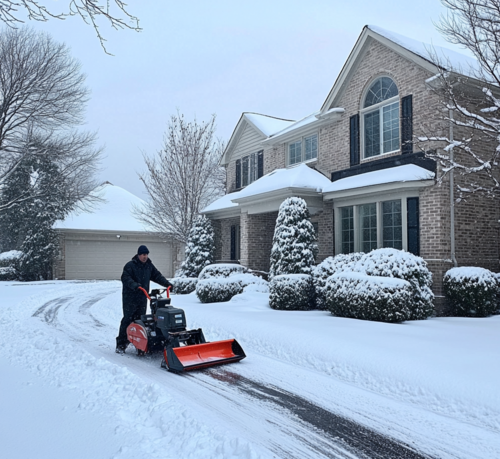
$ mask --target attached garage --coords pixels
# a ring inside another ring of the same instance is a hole
[[[139,246],[145,244],[150,252],[150,259],[165,277],[173,277],[181,247],[177,243],[163,241],[153,233],[142,230],[142,224],[136,220],[132,212],[133,208],[143,204],[142,200],[123,189],[106,183],[99,190],[102,201],[93,212],[69,216],[65,221],[56,223],[56,228],[60,235],[60,253],[54,269],[54,277],[58,279],[77,280],[116,280],[120,279],[124,265],[136,254]]]

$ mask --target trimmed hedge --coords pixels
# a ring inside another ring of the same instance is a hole
[[[309,310],[312,306],[312,300],[314,296],[314,289],[311,275],[303,274],[285,274],[273,277],[269,284],[270,297],[269,298],[270,307],[277,310]]]
[[[201,272],[198,279],[201,280],[212,278],[226,278],[233,274],[240,273],[244,273],[249,272],[247,268],[241,265],[237,264],[232,264],[229,263],[225,264],[212,264],[205,267]]]
[[[316,295],[316,307],[321,310],[326,310],[325,299],[325,290],[327,281],[330,276],[336,273],[346,271],[352,271],[355,264],[360,260],[364,253],[358,252],[357,253],[345,254],[339,254],[333,257],[328,257],[314,269],[312,274]]]
[[[241,280],[228,278],[208,278],[210,279],[199,280],[196,286],[196,295],[202,303],[224,302],[231,300],[232,297],[243,292],[243,286]]]
[[[172,289],[171,293],[176,294],[187,294],[191,293],[195,291],[198,280],[198,278],[177,277],[169,279],[169,280],[172,285]]]
[[[0,256],[0,281],[12,281],[21,279],[21,259],[23,255],[23,252],[15,250],[10,251],[1,253]]]
[[[389,248],[384,248],[371,251],[360,258],[352,270],[373,276],[378,276],[396,278],[406,280],[411,284],[412,290],[411,316],[408,320],[418,320],[425,319],[432,315],[434,311],[434,295],[431,289],[432,283],[432,275],[427,266],[427,264],[422,258],[405,251]]]
[[[472,267],[458,267],[453,268],[446,272],[443,281],[444,289],[450,310],[451,315],[455,316],[476,317],[486,317],[495,313],[498,307],[497,301],[498,287],[497,277],[490,271],[484,268]]]
[[[401,322],[411,318],[412,288],[410,283],[404,280],[377,276],[370,276],[357,272],[344,272],[332,275],[326,283],[326,306],[334,316],[386,322]]]

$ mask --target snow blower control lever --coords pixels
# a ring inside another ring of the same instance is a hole
[[[152,290],[150,294],[143,288],[139,287],[150,301],[151,314],[142,315],[140,319],[130,324],[127,330],[127,338],[136,348],[139,355],[156,351],[163,351],[163,360],[161,366],[169,371],[178,372],[188,371],[223,364],[236,362],[246,357],[244,352],[238,342],[233,339],[207,343],[201,328],[197,329],[187,330],[184,310],[171,306],[170,289]],[[161,296],[164,292],[168,293],[166,298]]]

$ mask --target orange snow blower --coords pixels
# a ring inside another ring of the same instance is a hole
[[[212,366],[236,362],[246,357],[244,351],[236,340],[232,339],[214,342],[206,342],[201,328],[197,329],[187,330],[184,310],[171,306],[170,288],[159,290],[152,290],[150,296],[145,289],[140,288],[150,301],[151,314],[142,315],[140,319],[130,324],[127,329],[128,340],[135,346],[139,355],[162,350],[163,354],[161,367],[173,372],[181,372],[206,368]],[[160,296],[166,291],[167,298]]]

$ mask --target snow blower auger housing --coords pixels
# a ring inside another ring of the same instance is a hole
[[[150,296],[145,289],[140,288],[150,301],[151,314],[142,315],[140,320],[137,320],[128,326],[127,331],[128,340],[135,346],[139,355],[156,351],[163,350],[163,358],[161,366],[172,372],[180,372],[206,368],[212,366],[236,362],[246,357],[244,351],[235,339],[213,342],[206,342],[202,329],[187,330],[184,310],[171,306],[171,301],[169,293],[170,288],[161,290],[152,290]],[[166,291],[167,299],[161,296]]]

